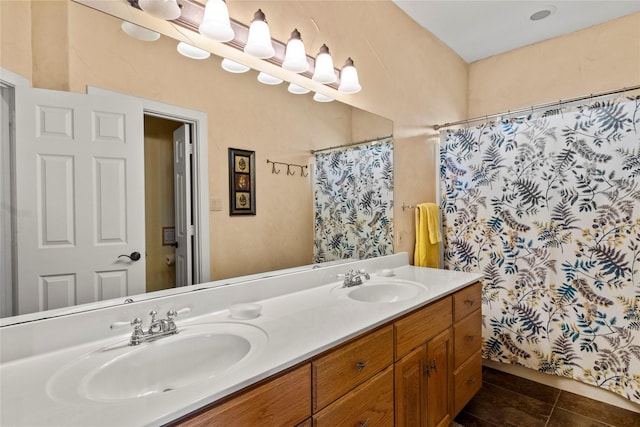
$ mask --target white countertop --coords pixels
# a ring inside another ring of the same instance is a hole
[[[169,392],[114,402],[98,402],[89,400],[56,398],[50,389],[50,381],[54,373],[66,365],[95,350],[128,339],[130,332],[127,328],[109,336],[72,345],[24,355],[28,350],[16,350],[20,357],[5,357],[0,369],[0,426],[120,426],[161,425],[176,419],[260,380],[293,366],[353,337],[481,279],[483,275],[415,267],[405,265],[394,268],[395,275],[389,279],[400,279],[418,282],[426,286],[427,290],[414,298],[394,303],[369,303],[356,301],[331,290],[340,285],[335,279],[316,286],[303,285],[300,290],[260,299],[247,298],[248,293],[256,296],[267,295],[260,287],[268,285],[266,280],[259,280],[245,286],[216,288],[200,292],[184,297],[179,301],[169,300],[161,303],[188,304],[193,307],[192,314],[176,321],[178,328],[208,322],[238,322],[255,326],[265,332],[268,338],[264,348],[248,363],[230,375],[203,381]],[[205,304],[208,297],[217,301],[216,307],[227,306],[237,302],[256,301],[263,306],[261,316],[250,320],[232,320],[227,309],[215,309],[209,312],[198,308],[198,302]],[[0,331],[1,346],[10,346],[21,336],[28,340],[38,336],[37,328],[31,326],[22,330]],[[313,282],[322,274],[315,270],[268,280],[292,282],[284,288],[295,289],[295,282]],[[103,319],[92,320],[87,317],[85,323],[109,323],[124,316],[128,320],[132,314],[130,307],[125,313],[102,315]],[[67,320],[64,329],[57,334],[74,334]],[[77,315],[75,325],[83,321],[82,315]],[[234,291],[244,293],[244,298],[234,295]],[[230,295],[225,305],[218,301]],[[372,280],[383,279],[372,274]],[[329,277],[335,277],[335,272],[335,268]],[[93,313],[93,317],[99,317],[100,313]],[[367,271],[379,271],[373,267]],[[149,309],[145,305],[138,310]]]

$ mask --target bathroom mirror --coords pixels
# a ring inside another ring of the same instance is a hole
[[[275,87],[257,82],[258,71],[252,70],[243,74],[231,74],[220,69],[221,58],[215,55],[205,60],[195,60],[180,56],[176,50],[177,40],[164,34],[155,43],[132,39],[121,30],[122,18],[73,1],[69,2],[34,2],[31,6],[3,5],[3,22],[16,21],[16,35],[29,35],[24,49],[33,49],[32,86],[82,93],[90,86],[207,113],[208,166],[209,208],[211,287],[259,277],[261,273],[278,274],[311,267],[313,236],[312,151],[390,135],[393,131],[392,121],[339,102],[321,103],[312,100],[313,92],[305,95],[289,94],[286,82]],[[256,216],[230,217],[228,202],[228,164],[227,151],[230,147],[256,152]],[[155,219],[146,219],[146,255],[148,263],[152,250],[149,246],[151,238],[161,250],[153,255],[160,270],[172,262],[170,230],[173,218],[163,218],[158,209],[147,207],[146,214],[155,213]],[[125,297],[98,302],[2,319],[2,325],[124,303]],[[164,278],[173,276],[173,270],[165,268],[150,279],[147,271],[147,295],[131,297],[137,300],[194,290],[189,286],[164,290]],[[157,143],[173,133],[178,124],[145,115],[145,143]],[[145,173],[154,169],[156,176],[145,180],[160,180],[165,174],[161,166],[167,161],[161,150],[154,147],[145,151],[156,155],[145,159]],[[309,176],[275,173],[267,160],[291,164],[308,165]],[[66,28],[57,21],[42,18],[53,13],[66,13]],[[93,2],[99,7],[121,2]],[[134,21],[140,11],[132,11],[129,17]],[[0,62],[1,66],[12,69],[12,64]],[[67,43],[50,43],[66,38]]]

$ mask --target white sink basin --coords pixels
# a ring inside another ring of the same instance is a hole
[[[99,401],[108,402],[151,397],[178,390],[196,383],[213,380],[230,374],[249,362],[267,343],[267,334],[253,325],[230,323],[206,323],[180,328],[178,334],[135,346],[122,341],[87,354],[73,361],[55,373],[48,384],[48,392],[52,398],[64,401]]]
[[[333,293],[337,295],[343,295],[351,299],[362,302],[373,303],[393,303],[403,301],[414,298],[426,291],[427,288],[419,283],[400,279],[380,279],[374,278],[374,279],[366,281],[363,284],[348,288],[344,288],[341,286],[334,288]]]

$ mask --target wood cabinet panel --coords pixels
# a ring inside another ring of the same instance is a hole
[[[391,325],[381,329],[342,347],[312,362],[313,388],[313,412],[318,411],[350,390],[357,385],[365,381],[393,362],[393,330]]]
[[[208,426],[267,426],[293,426],[311,416],[311,368],[309,363],[301,367],[261,385],[223,403],[178,424],[183,427]]]
[[[454,318],[456,322],[460,320],[475,310],[481,308],[482,299],[482,286],[480,282],[478,282],[456,292],[453,296],[454,314]]]
[[[454,343],[455,352],[454,357],[455,361],[454,366],[459,367],[467,358],[481,349],[482,341],[482,318],[481,311],[479,308],[454,325],[454,335],[455,345]]]
[[[462,409],[480,389],[482,385],[482,361],[481,352],[480,350],[464,362],[454,373],[455,397],[454,414],[459,413]]]
[[[394,423],[394,378],[393,366],[389,366],[371,379],[358,387],[313,416],[313,427],[359,426],[364,425],[370,426],[392,427]]]
[[[423,420],[426,420],[426,393],[427,387],[426,364],[426,344],[414,350],[399,361],[395,363],[394,369],[395,383],[395,427],[412,427],[425,425]]]
[[[435,337],[427,343],[427,370],[428,376],[427,399],[427,421],[426,425],[429,427],[447,427],[453,419],[453,411],[454,407],[453,402],[454,396],[452,370],[453,372],[453,330],[449,328]]]
[[[395,360],[398,360],[407,354],[413,349],[423,344],[440,332],[450,327],[452,323],[452,300],[450,296],[439,300],[395,322],[396,346]]]

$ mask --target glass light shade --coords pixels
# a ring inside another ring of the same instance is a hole
[[[301,73],[306,72],[309,68],[309,63],[308,65],[304,44],[300,37],[300,33],[296,29],[292,33],[286,47],[285,58],[282,64],[282,68],[297,73]]]
[[[138,4],[143,11],[157,18],[167,20],[174,20],[180,17],[181,11],[177,3],[177,0],[139,0]]]
[[[272,57],[276,54],[272,44],[269,28],[264,18],[264,13],[259,9],[256,13],[250,26],[247,43],[244,48],[244,52],[255,57],[262,59],[267,59]]]
[[[283,80],[267,73],[261,72],[258,75],[257,80],[262,83],[264,84],[271,85],[277,85],[283,82]]]
[[[348,58],[345,64],[340,73],[341,77],[341,81],[337,91],[348,94],[358,93],[361,89],[359,82],[357,71],[351,58]]]
[[[231,28],[228,8],[224,0],[208,0],[205,7],[204,16],[199,28],[199,32],[203,35],[211,39],[222,42],[226,42],[232,40],[234,37],[234,30]]]
[[[206,59],[210,56],[210,52],[204,50],[183,42],[179,42],[177,48],[178,52],[184,56],[193,59],[197,59],[199,60]]]
[[[156,32],[143,27],[137,25],[127,21],[123,21],[121,25],[121,29],[128,35],[138,40],[145,41],[155,41],[160,38],[160,34]]]
[[[301,86],[290,83],[288,87],[288,92],[289,92],[293,94],[306,94],[310,92],[310,89],[305,88]]]
[[[314,73],[312,77],[313,80],[323,84],[329,84],[335,82],[337,78],[334,71],[333,62],[327,46],[323,44],[315,60],[315,68]]]
[[[316,92],[313,97],[314,100],[318,102],[330,102],[334,101],[334,99],[325,95]]]
[[[226,71],[233,73],[242,73],[246,72],[250,70],[250,67],[236,62],[226,58],[224,58],[221,63],[221,67]]]

